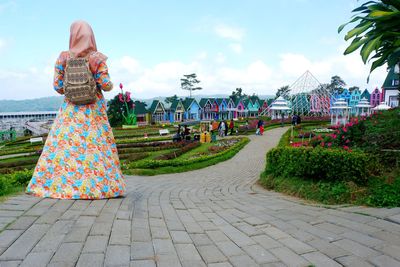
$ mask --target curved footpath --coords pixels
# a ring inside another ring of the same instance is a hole
[[[0,234],[0,266],[130,266],[210,266],[214,267],[237,266],[318,266],[400,266],[400,209],[380,209],[356,207],[334,207],[326,208],[307,205],[296,199],[265,190],[255,184],[264,166],[266,151],[276,145],[287,127],[269,131],[263,136],[252,136],[249,144],[230,160],[204,169],[183,173],[147,177],[127,176],[128,193],[125,198],[95,201],[40,199],[24,195],[13,197],[0,205],[0,226],[3,230]]]

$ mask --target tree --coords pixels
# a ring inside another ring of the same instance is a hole
[[[323,94],[325,92],[330,93],[330,85],[329,83],[326,83],[318,85],[318,87],[312,91],[312,93],[319,94]]]
[[[328,87],[328,89],[331,94],[337,91],[339,94],[343,92],[344,86],[346,86],[346,84],[342,78],[340,76],[336,75],[331,77],[331,81]]]
[[[400,53],[400,43],[399,39],[400,35],[400,0],[376,0],[366,2],[352,11],[354,14],[353,19],[339,27],[338,32],[340,33],[346,25],[357,22],[359,23],[345,35],[344,39],[348,41],[353,38],[351,43],[344,52],[345,55],[352,53],[361,47],[360,54],[365,65],[369,60],[373,60],[370,70],[370,74],[375,69],[387,63],[389,69],[399,63]]]
[[[232,93],[230,97],[234,102],[235,102],[239,99],[243,97],[246,97],[247,95],[243,93],[243,92],[242,88],[236,88],[234,92],[233,90]]]
[[[288,98],[289,94],[291,89],[290,89],[289,85],[285,85],[287,86],[283,86],[278,89],[276,93],[276,98],[279,98],[277,97],[282,96],[284,98]]]
[[[178,97],[175,93],[175,95],[168,97],[165,98],[165,102],[167,103],[171,103],[179,99],[178,98]]]
[[[353,87],[349,87],[349,91],[351,92],[356,91],[361,89],[357,86],[351,86]]]
[[[196,87],[197,84],[201,82],[198,80],[197,79],[197,75],[194,73],[186,75],[182,75],[186,78],[181,79],[181,88],[184,90],[189,90],[190,93],[189,96],[192,97],[192,91],[199,90],[203,89],[201,88],[203,87]]]

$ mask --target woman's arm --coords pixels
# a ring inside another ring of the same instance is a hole
[[[97,85],[99,89],[106,91],[108,91],[112,90],[113,86],[112,82],[110,81],[110,77],[108,72],[108,68],[105,62],[104,61],[99,64],[95,75],[94,76]]]
[[[64,80],[65,66],[66,64],[64,52],[62,52],[58,58],[55,64],[54,80],[53,82],[54,90],[55,90],[60,94],[64,94]]]

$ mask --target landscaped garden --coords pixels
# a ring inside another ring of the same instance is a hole
[[[173,142],[172,137],[177,131],[177,127],[173,125],[159,126],[148,126],[131,129],[113,128],[113,133],[115,138],[123,172],[125,174],[156,175],[156,174],[182,172],[206,167],[228,159],[233,156],[248,143],[249,139],[245,137],[236,136],[232,136],[210,143],[201,143],[198,141],[193,141],[193,135],[190,141]],[[3,144],[0,153],[0,188],[0,196],[8,195],[14,193],[21,192],[30,180],[44,144],[40,143],[31,144],[28,137],[22,137],[14,141]],[[167,135],[160,136],[160,130],[169,130]]]
[[[338,127],[310,127],[298,126],[283,135],[278,147],[268,152],[265,172],[261,176],[261,182],[265,187],[309,200],[330,204],[353,204],[391,207],[400,205],[400,170],[399,166],[400,156],[400,114],[398,109],[376,113],[366,118],[354,118],[344,126]]]

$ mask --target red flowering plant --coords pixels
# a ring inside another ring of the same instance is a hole
[[[134,106],[133,101],[132,101],[130,96],[131,94],[129,91],[123,92],[123,85],[121,82],[120,85],[121,93],[118,94],[118,97],[120,102],[124,103],[125,107],[125,110],[122,110],[123,122],[127,125],[136,125],[136,116],[134,110]],[[127,104],[131,102],[133,102],[129,105]],[[128,107],[131,106],[131,108]]]

